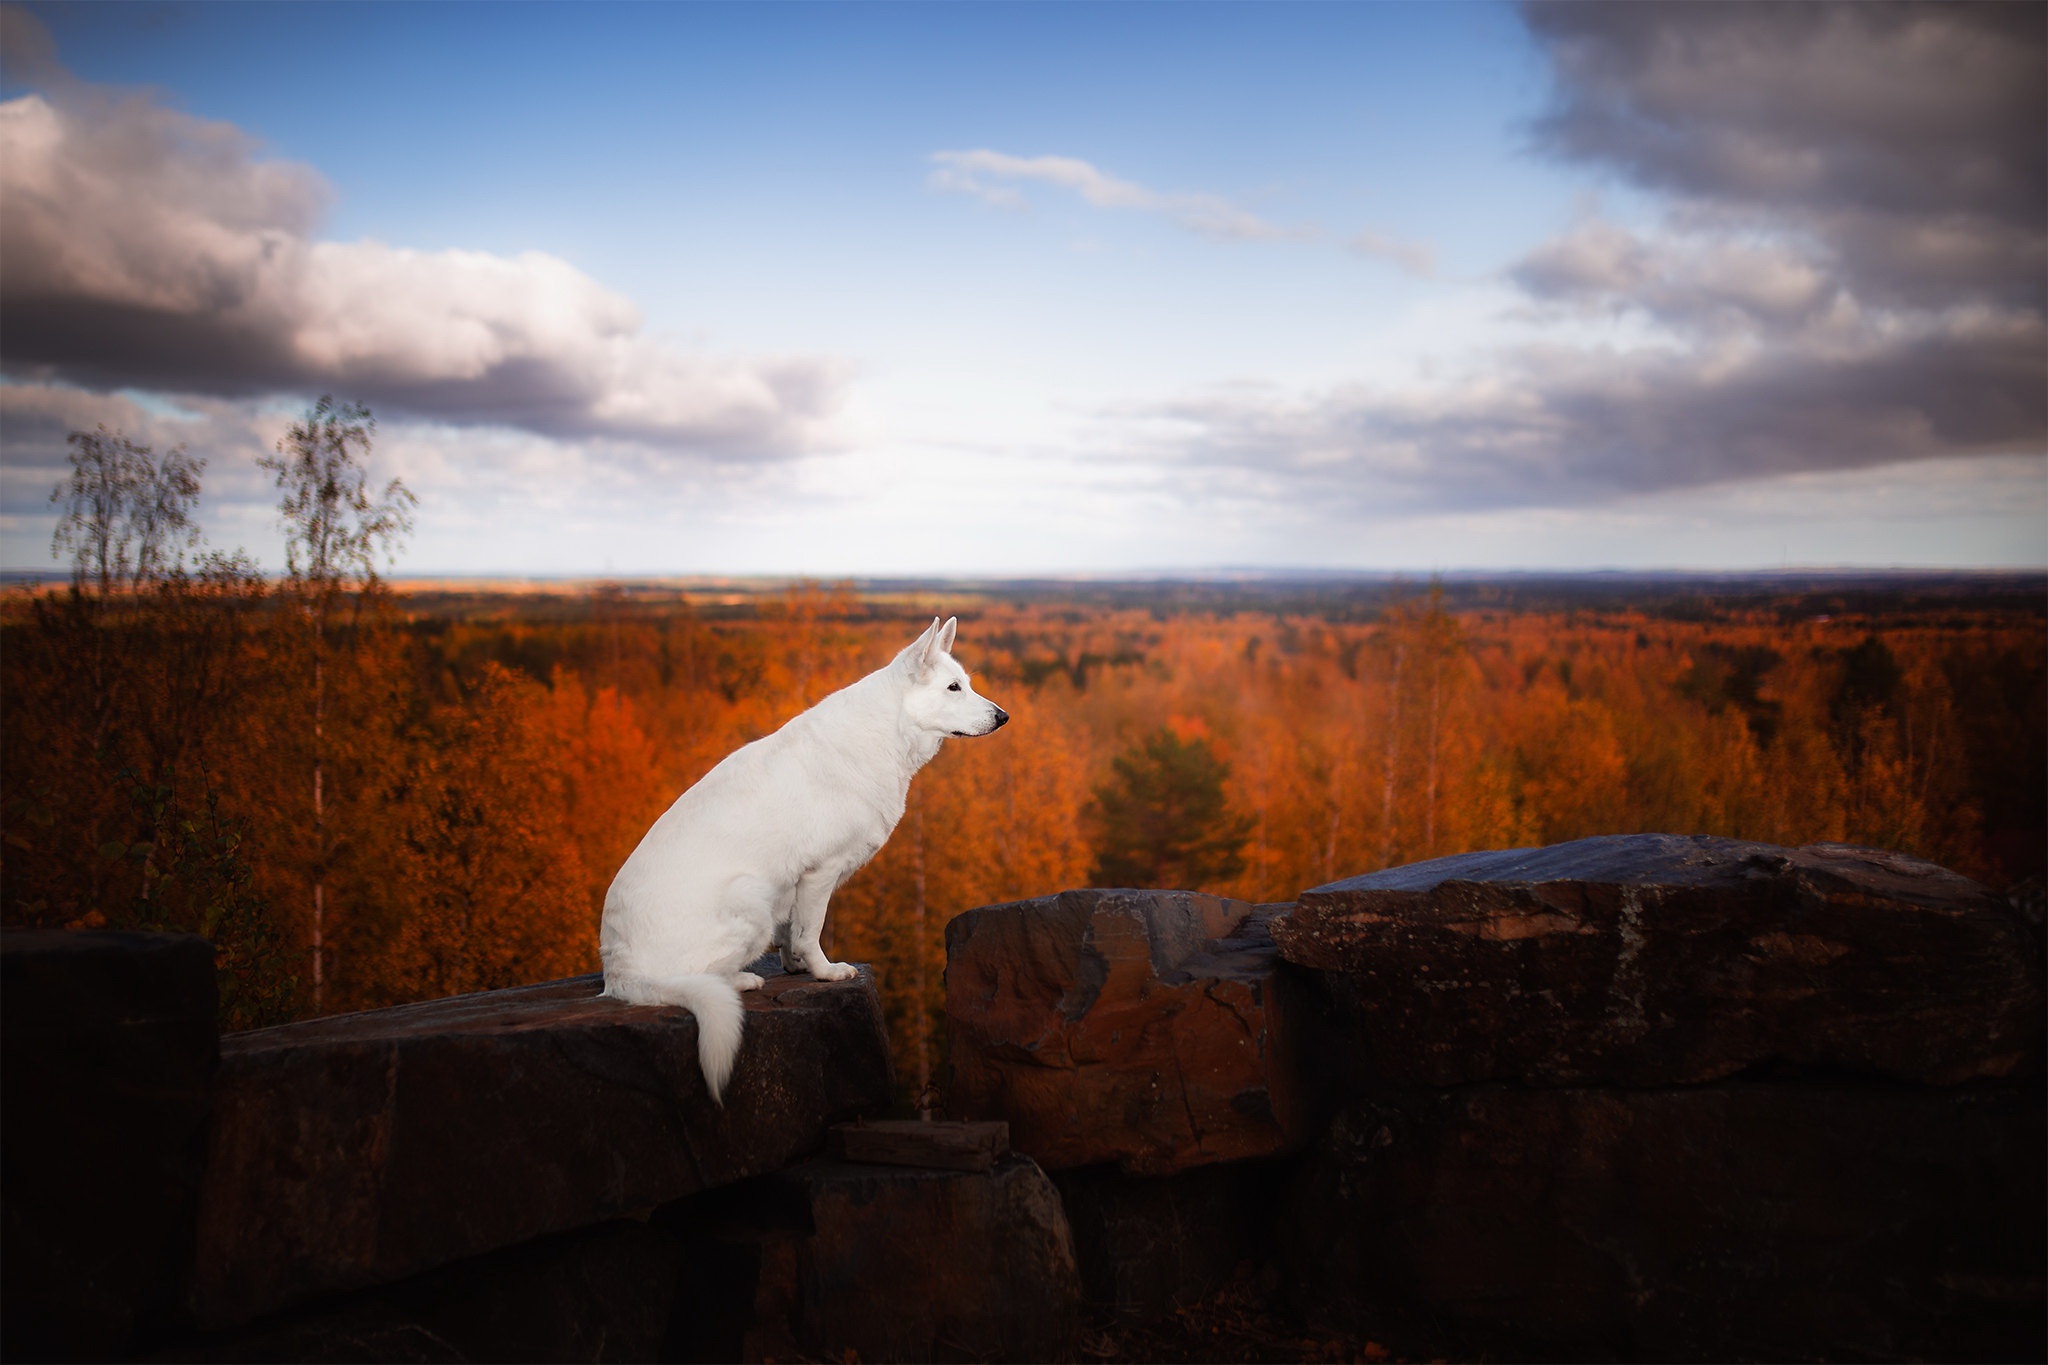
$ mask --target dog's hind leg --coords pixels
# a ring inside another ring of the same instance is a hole
[[[765,978],[746,968],[777,944],[782,932],[780,925],[786,918],[791,892],[752,875],[734,878],[726,887],[720,901],[720,931],[716,940],[724,950],[716,961],[736,989],[742,992],[762,988]]]
[[[836,866],[812,871],[799,880],[789,926],[785,962],[793,955],[802,967],[820,981],[842,980],[855,976],[858,969],[848,963],[831,961],[821,948],[820,938],[830,898],[842,878]]]

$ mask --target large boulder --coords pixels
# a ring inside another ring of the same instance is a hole
[[[210,1089],[217,1055],[215,971],[211,944],[191,935],[10,930],[0,937],[0,1204],[5,1238],[0,1250],[0,1354],[9,1359],[105,1359],[119,1355],[174,1310],[198,1199]]]
[[[1304,892],[1297,910],[1272,924],[1281,955],[1319,973],[1365,1059],[1363,1084],[1441,1086],[1499,1079],[1548,1084],[1684,1085],[1766,1068],[1836,1071],[1939,1084],[2017,1075],[2038,1067],[2042,1037],[2041,965],[2026,927],[2006,903],[1964,877],[1907,855],[1824,843],[1795,850],[1722,838],[1639,835],[1591,838],[1549,847],[1451,856],[1357,877]]]
[[[401,1279],[462,1258],[618,1217],[782,1166],[820,1147],[830,1124],[887,1107],[894,1082],[879,1003],[868,972],[838,984],[785,975],[746,995],[746,1038],[722,1109],[709,1100],[698,1068],[695,1018],[681,1008],[632,1007],[599,996],[600,978],[592,976],[228,1035],[223,1039],[191,1292],[193,1319],[208,1329],[228,1326],[320,1296]]]
[[[1108,1165],[1065,1171],[1055,1175],[1072,1233],[1082,1286],[1092,1304],[1125,1321],[1157,1320],[1207,1299],[1233,1281],[1245,1265],[1266,1263],[1274,1252],[1275,1209],[1283,1203],[1291,1161],[1269,1160],[1217,1163],[1162,1177],[1134,1177]]]
[[[1005,1153],[984,1171],[819,1159],[692,1201],[672,1222],[689,1250],[677,1320],[690,1323],[690,1340],[679,1353],[683,1359],[1038,1360],[1070,1359],[1082,1301],[1070,1235],[1058,1192],[1043,1171],[1026,1157]]]
[[[1479,1087],[1385,1095],[1345,1110],[1298,1174],[1280,1246],[1305,1315],[1361,1330],[1466,1337],[1458,1352],[1558,1359],[2043,1359],[2043,1101],[2037,1088],[1726,1083],[1670,1090]]]
[[[1314,1108],[1294,1061],[1297,1005],[1266,926],[1276,909],[1185,891],[1077,890],[967,912],[948,923],[946,985],[952,1064],[946,1104],[956,1118],[1008,1120],[1014,1146],[1051,1170],[1114,1162],[1131,1174],[1162,1175],[1204,1164],[1293,1151],[1313,1137]]]
[[[794,1328],[800,1342],[839,1354],[850,1348],[867,1360],[987,1359],[1052,1360],[1069,1356],[1081,1299],[1069,1231],[1057,1190],[1028,1157],[1011,1154],[984,1173],[819,1161],[798,1166],[781,1177],[801,1190],[810,1214],[811,1233],[795,1246],[798,1275],[790,1281]]]
[[[638,1220],[621,1219],[475,1257],[398,1282],[327,1300],[220,1333],[175,1335],[142,1358],[162,1362],[454,1362],[543,1361],[574,1362],[723,1359],[732,1357],[705,1352],[691,1312],[682,1311],[692,1280],[684,1246],[666,1230]]]

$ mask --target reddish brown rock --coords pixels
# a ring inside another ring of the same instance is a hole
[[[682,1202],[656,1220],[679,1238],[687,1257],[664,1359],[716,1361],[813,1360],[1068,1360],[1079,1313],[1080,1291],[1065,1213],[1053,1184],[1030,1159],[1008,1153],[982,1171],[816,1160]]]
[[[229,1035],[222,1044],[190,1302],[200,1325],[221,1328],[319,1296],[393,1281],[469,1256],[603,1221],[778,1167],[820,1147],[831,1124],[886,1107],[893,1080],[878,1000],[865,971],[859,979],[829,984],[782,976],[748,995],[745,1043],[722,1110],[708,1100],[698,1066],[695,1019],[680,1008],[629,1007],[598,996],[599,978],[592,976]]]
[[[1276,1211],[1284,1204],[1292,1160],[1217,1163],[1164,1177],[1131,1177],[1107,1165],[1062,1172],[1055,1176],[1071,1227],[1082,1286],[1093,1306],[1127,1322],[1158,1320],[1209,1298],[1233,1281],[1247,1264],[1264,1264],[1275,1254]]]
[[[979,1172],[991,1170],[997,1162],[1009,1154],[1008,1124],[1002,1121],[944,1122],[927,1120],[886,1120],[843,1125],[834,1130],[834,1155],[848,1162],[934,1168]]]
[[[1457,855],[1316,887],[1272,930],[1284,958],[1319,972],[1365,1060],[1366,1084],[1439,1086],[1491,1080],[1646,1085],[1698,1083],[1755,1068],[1849,1071],[1930,1084],[2012,1076],[2038,1067],[2042,1029],[2040,964],[2012,908],[1968,879],[1907,855],[1829,844],[1794,850],[1719,838],[1642,835],[1586,839],[1547,848]]]
[[[1313,1109],[1291,1055],[1299,1011],[1265,925],[1274,909],[1188,892],[1080,890],[969,911],[947,925],[947,999],[952,1067],[947,1106],[956,1118],[1008,1120],[1014,1147],[1054,1170],[1114,1161],[1130,1174],[1162,1175],[1193,1166],[1294,1150],[1312,1137]]]
[[[692,1282],[684,1245],[662,1229],[624,1218],[476,1257],[399,1282],[331,1299],[223,1332],[173,1337],[141,1358],[158,1362],[386,1362],[623,1361],[734,1359],[733,1355],[706,1350],[689,1313],[678,1311]]]
[[[764,1311],[757,1321],[757,1341],[771,1339],[778,1324],[811,1357],[881,1361],[1070,1359],[1082,1299],[1070,1235],[1058,1193],[1043,1171],[1027,1158],[1008,1154],[984,1172],[816,1161],[797,1166],[774,1179],[796,1193],[808,1217],[808,1232],[781,1242],[785,1253],[756,1290],[760,1306],[781,1305],[779,1320]]]
[[[2043,1098],[2023,1085],[1954,1088],[1728,1082],[1671,1090],[1476,1087],[1386,1095],[1344,1111],[1299,1171],[1279,1243],[1300,1306],[1311,1318],[1364,1331],[1445,1338],[1457,1358],[1679,1360],[2037,1360],[2044,1359]]]

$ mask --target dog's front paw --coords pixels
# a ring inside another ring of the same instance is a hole
[[[761,988],[764,984],[764,978],[759,975],[749,971],[741,971],[731,976],[731,982],[735,989],[742,992]]]
[[[836,981],[848,979],[858,975],[858,968],[850,963],[825,961],[814,966],[812,973],[815,979],[822,981]]]

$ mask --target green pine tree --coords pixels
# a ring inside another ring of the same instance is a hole
[[[1197,890],[1230,880],[1244,870],[1243,847],[1251,832],[1252,820],[1229,810],[1223,786],[1229,769],[1203,738],[1184,741],[1164,727],[1113,760],[1114,776],[1094,792],[1099,838],[1091,879],[1095,885]]]

